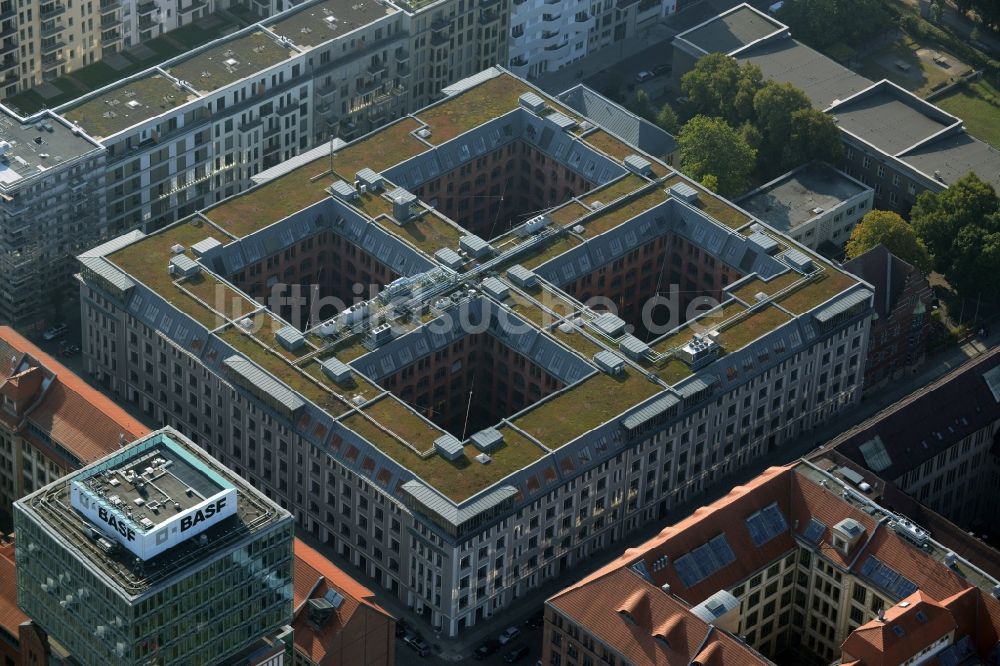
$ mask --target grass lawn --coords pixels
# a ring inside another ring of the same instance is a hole
[[[935,100],[935,104],[963,120],[970,134],[987,142],[996,148],[1000,148],[1000,107],[994,102],[1000,99],[1000,91],[984,79],[973,83],[946,96]]]
[[[904,34],[889,46],[875,51],[866,57],[857,69],[858,73],[874,81],[885,78],[922,97],[970,70],[968,66],[952,54],[945,52],[934,43],[921,44],[908,35]],[[946,66],[937,65],[932,59],[931,52],[939,53],[945,58]]]

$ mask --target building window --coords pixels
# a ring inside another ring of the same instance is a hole
[[[877,168],[877,175],[880,177],[884,177],[884,165],[879,164]]]
[[[869,156],[865,156],[863,159],[863,168],[869,168],[871,163],[871,160]]]
[[[889,200],[891,204],[897,204],[898,202],[898,198],[897,194],[893,191],[889,193]]]

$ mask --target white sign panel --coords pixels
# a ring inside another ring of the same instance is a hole
[[[71,487],[71,504],[106,534],[138,557],[148,560],[200,533],[236,513],[237,496],[235,488],[226,489],[196,506],[172,516],[146,531],[119,510],[105,501],[96,497],[78,482],[72,482]]]

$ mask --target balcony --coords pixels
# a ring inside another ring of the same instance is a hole
[[[140,16],[146,15],[154,13],[157,9],[156,2],[142,2],[138,4],[137,9],[137,14]]]
[[[66,7],[63,4],[52,3],[47,5],[43,5],[39,12],[39,18],[43,21],[53,18],[62,14],[66,11]]]
[[[542,34],[542,39],[549,39],[554,37],[558,37],[560,35],[560,31],[556,30],[555,31],[545,30]]]
[[[56,35],[62,32],[66,29],[65,25],[59,20],[54,20],[54,21],[43,23],[40,32],[41,37],[44,38]],[[5,32],[2,34],[6,34],[6,30]]]
[[[13,4],[14,3],[4,3],[0,8],[0,21],[5,21],[12,18],[16,17],[17,11]]]
[[[156,21],[146,16],[140,16],[138,22],[138,29],[141,31],[151,30],[157,23]],[[102,21],[101,28],[110,28],[117,24],[117,22],[113,20],[106,22]]]
[[[558,45],[548,46],[544,47],[543,51],[550,52],[555,52],[565,48],[568,46],[568,42],[564,42]]]
[[[107,30],[113,28],[117,26],[121,23],[120,19],[114,16],[110,15],[106,15],[101,18],[100,26],[102,30]]]
[[[59,52],[66,44],[65,40],[59,39],[52,40],[43,42],[41,46],[41,51],[43,55],[45,54]],[[0,53],[2,53],[4,49],[0,49]]]
[[[315,89],[315,94],[320,98],[326,98],[335,94],[338,88],[338,87],[335,83],[331,83],[330,85],[318,88]]]
[[[0,45],[0,55],[4,55],[10,53],[16,53],[18,46],[16,40],[12,39],[8,39]]]
[[[16,56],[8,56],[0,60],[0,72],[4,72],[18,67],[18,60]],[[16,71],[13,77],[17,78]]]
[[[44,55],[41,60],[43,70],[50,70],[61,65],[64,61],[60,53]]]
[[[522,67],[527,66],[528,62],[527,58],[524,56],[519,56],[510,60],[510,65],[512,68],[517,67]]]
[[[366,69],[366,70],[371,76],[375,77],[379,76],[385,72],[385,64],[377,61],[375,62],[371,62]]]
[[[101,38],[101,42],[102,46],[109,45],[119,41],[122,39],[121,33],[116,30],[114,31],[110,31],[102,34]]]
[[[178,14],[186,14],[196,10],[207,6],[206,0],[195,0],[188,6],[182,7],[178,10]]]
[[[561,14],[549,14],[547,13],[542,15],[542,20],[546,22],[550,22],[557,21],[561,18]]]
[[[408,62],[410,57],[408,51],[402,47],[398,47],[395,52],[395,58],[397,63],[401,63]]]
[[[109,1],[101,3],[100,10],[101,14],[105,14],[113,12],[121,8],[122,6],[120,0],[109,0]]]

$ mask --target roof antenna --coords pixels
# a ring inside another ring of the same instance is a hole
[[[467,405],[467,409],[463,426],[462,437],[462,441],[464,441],[466,437],[466,432],[468,424],[468,421],[471,410],[471,405],[473,394],[473,390],[476,375],[474,373],[470,384],[469,400]]]

